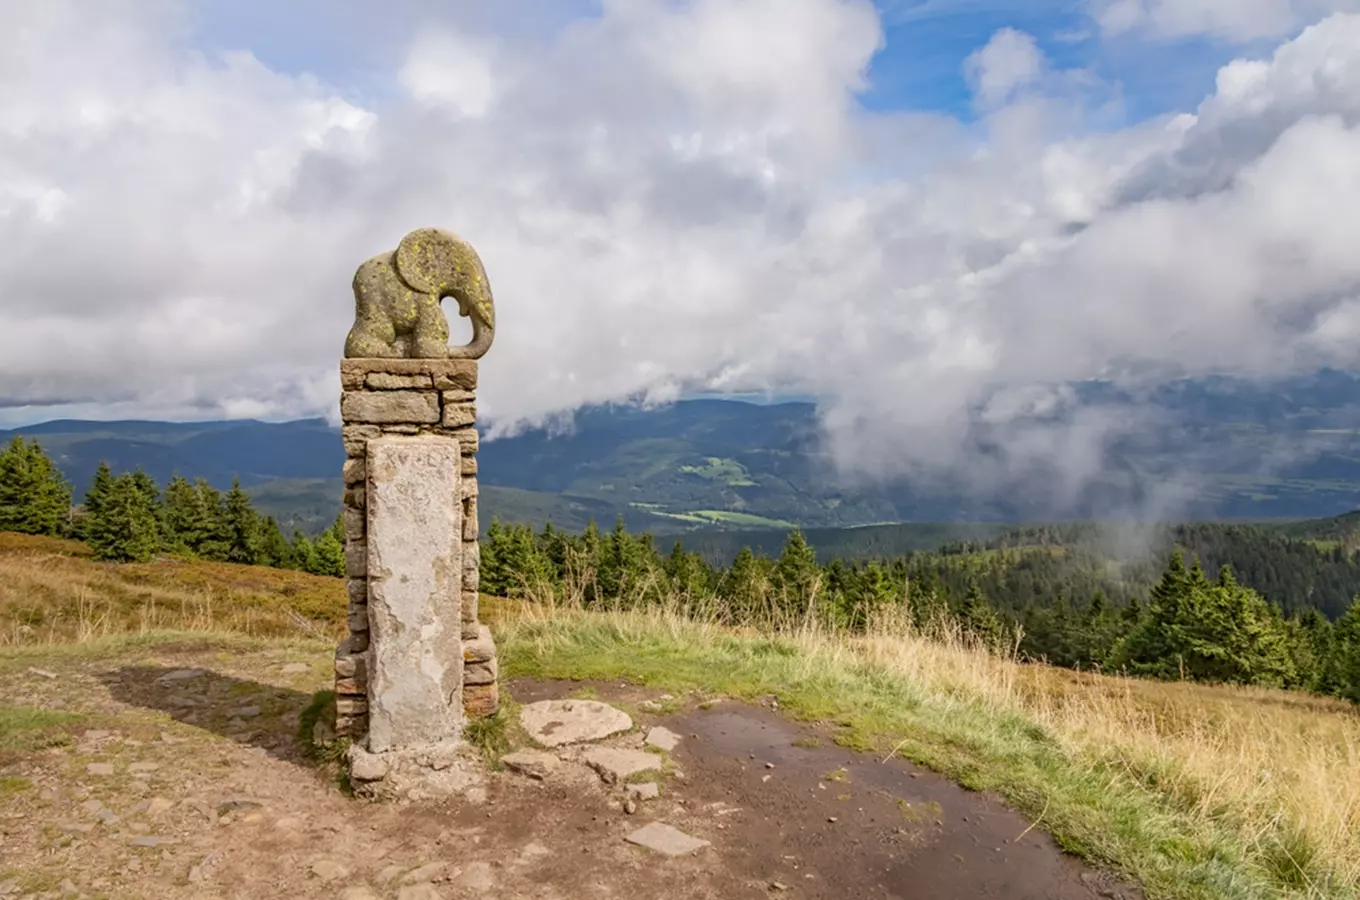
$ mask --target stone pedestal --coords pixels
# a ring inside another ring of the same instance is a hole
[[[349,634],[336,653],[336,734],[354,740],[350,773],[361,793],[382,794],[418,782],[421,768],[442,774],[424,782],[452,788],[465,717],[494,715],[499,705],[495,646],[488,629],[477,621],[479,561],[477,502],[476,361],[464,359],[346,359],[341,362],[347,576],[349,580]]]

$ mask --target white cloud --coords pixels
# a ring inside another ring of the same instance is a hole
[[[1145,34],[1157,39],[1178,39],[1201,36],[1236,42],[1240,42],[1283,37],[1334,12],[1360,12],[1360,3],[1355,0],[1091,0],[1092,11],[1103,33],[1112,36],[1131,32]]]
[[[419,225],[445,225],[467,236],[484,256],[498,300],[498,341],[483,364],[482,408],[499,426],[552,421],[579,405],[634,396],[662,402],[684,389],[799,392],[820,397],[829,446],[846,468],[883,476],[953,466],[978,485],[1060,459],[1069,491],[1099,470],[1104,446],[1144,423],[1080,406],[1053,384],[1101,376],[1131,380],[1210,372],[1269,374],[1360,363],[1360,43],[1360,16],[1332,15],[1263,59],[1232,62],[1198,110],[1126,128],[1093,130],[1023,34],[999,35],[973,59],[979,94],[994,101],[976,127],[909,112],[867,113],[854,100],[883,35],[868,0],[619,0],[547,37],[485,33],[463,21],[434,21],[385,72],[393,89],[357,92],[272,70],[247,52],[208,56],[185,50],[184,22],[172,4],[49,2],[4,7],[16,50],[0,61],[6,105],[0,120],[0,399],[16,404],[288,415],[333,414],[338,391],[337,360],[353,315],[349,283],[357,264]],[[978,453],[979,424],[1004,452]]]
[[[969,56],[965,63],[965,71],[977,99],[984,106],[991,107],[1011,100],[1016,91],[1035,82],[1041,74],[1044,66],[1044,57],[1032,35],[1010,28],[1003,28],[995,33],[986,45]]]

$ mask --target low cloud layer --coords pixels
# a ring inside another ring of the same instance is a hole
[[[1030,34],[1002,31],[964,63],[981,119],[965,123],[938,114],[866,111],[857,100],[885,36],[875,7],[859,0],[608,0],[599,14],[539,33],[433,13],[399,42],[400,53],[353,84],[271,69],[248,51],[196,52],[190,11],[173,3],[48,1],[0,6],[0,25],[11,37],[0,65],[5,101],[0,123],[0,403],[178,416],[335,414],[338,357],[353,314],[349,283],[357,264],[421,225],[447,226],[471,240],[485,259],[498,302],[498,342],[483,363],[482,409],[500,430],[546,421],[583,405],[632,397],[662,402],[686,391],[783,391],[819,397],[829,446],[846,472],[886,477],[951,467],[986,480],[1059,459],[1074,486],[1100,468],[1103,448],[1138,424],[1125,413],[1078,407],[1063,383],[1103,377],[1134,385],[1207,372],[1267,377],[1360,361],[1360,16],[1314,0],[1179,4],[1124,0],[1091,8],[1102,30],[1282,40],[1276,49],[1229,63],[1197,109],[1116,129],[1107,124],[1118,90],[1046,60]],[[981,462],[975,444],[979,424],[1005,449]]]

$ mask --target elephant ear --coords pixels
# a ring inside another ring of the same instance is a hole
[[[475,312],[487,326],[494,326],[494,310],[488,280],[480,258],[470,244],[451,232],[436,228],[422,228],[411,232],[402,239],[395,253],[395,264],[400,277],[416,291],[441,298],[452,297],[457,298],[464,313]]]

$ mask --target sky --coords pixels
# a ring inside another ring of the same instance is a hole
[[[491,436],[566,419],[581,405],[728,393],[815,398],[827,446],[842,472],[886,478],[982,465],[968,437],[980,422],[1005,439],[1001,468],[1017,472],[1034,460],[1060,460],[1075,484],[1100,468],[1103,447],[1142,423],[1135,414],[1078,405],[1071,383],[1100,377],[1133,387],[1205,373],[1268,378],[1360,361],[1360,0],[843,0],[295,0],[0,1],[0,340],[0,426],[56,418],[336,418],[339,356],[354,313],[350,282],[358,264],[422,225],[449,228],[471,241],[485,261],[497,303],[497,341],[483,361],[478,410]]]

